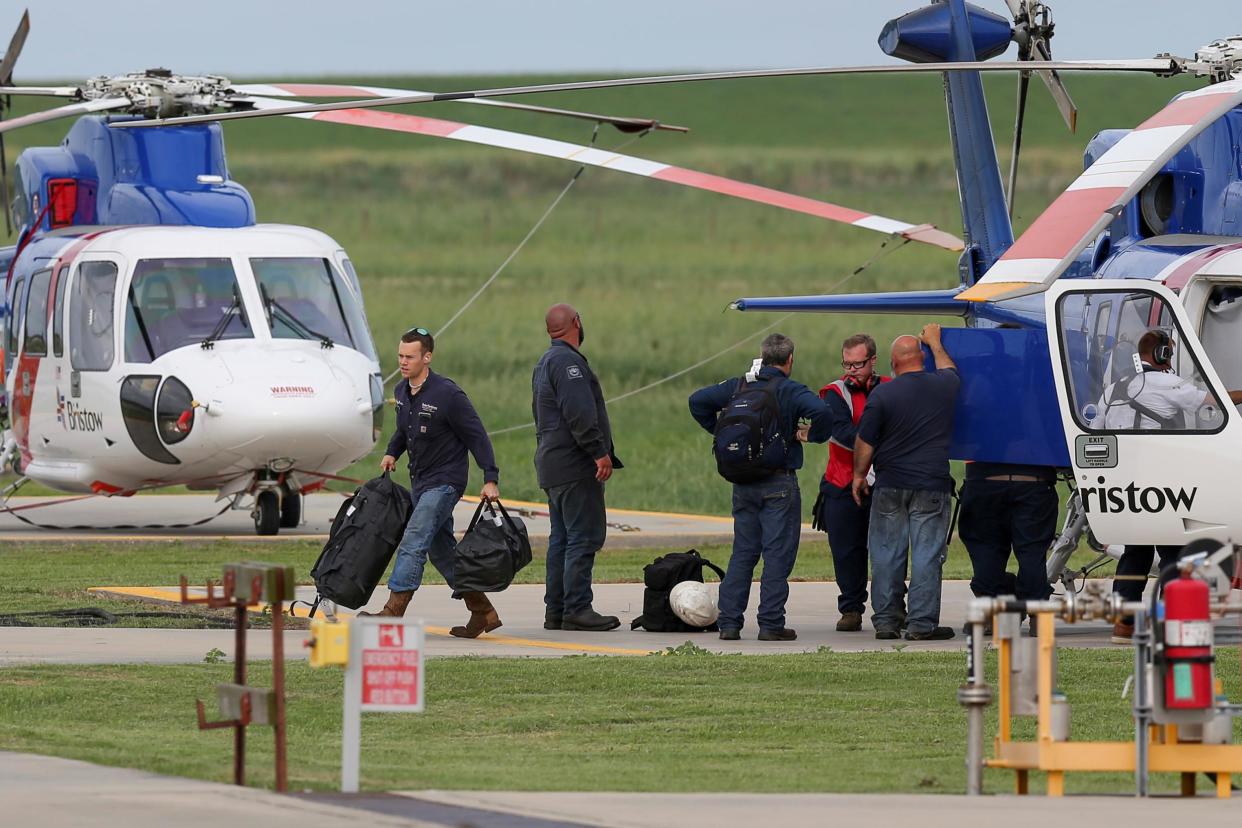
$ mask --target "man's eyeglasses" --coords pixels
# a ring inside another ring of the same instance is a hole
[[[420,327],[413,327],[406,332],[403,336],[418,335],[425,336],[429,336],[430,332],[426,328]]]
[[[849,370],[860,370],[866,367],[870,363],[876,359],[874,355],[864,360],[855,362],[843,361],[841,364],[844,369]]]

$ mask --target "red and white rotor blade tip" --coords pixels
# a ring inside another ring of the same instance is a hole
[[[906,238],[950,250],[963,250],[962,240],[928,225],[916,225],[789,193],[606,150],[520,133],[417,116],[370,110],[347,109],[312,113],[293,113],[290,117],[437,137],[535,154],[646,177],[719,193]],[[256,97],[251,99],[257,109],[285,107],[284,102]]]
[[[101,99],[76,103],[37,112],[0,122],[0,134],[27,126],[68,117],[121,108],[129,107],[131,103],[127,97]]]
[[[1043,212],[976,284],[956,297],[968,301],[996,301],[1044,292],[1112,221],[1120,208],[1135,196],[1173,156],[1220,117],[1242,103],[1242,79],[1236,78],[1185,94],[1132,130],[1090,166]]]
[[[354,85],[280,83],[276,84],[249,84],[233,85],[232,90],[241,94],[271,97],[344,97],[357,99],[413,96],[435,94],[416,90]],[[523,111],[608,123],[624,132],[635,132],[650,129],[681,132],[689,132],[687,127],[665,124],[653,119],[606,115],[485,98],[461,100],[462,103],[478,104]]]

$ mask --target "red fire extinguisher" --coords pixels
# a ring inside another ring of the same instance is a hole
[[[1172,709],[1205,709],[1212,705],[1214,694],[1213,665],[1213,632],[1209,611],[1209,588],[1206,582],[1191,577],[1189,573],[1183,571],[1179,578],[1168,583],[1164,589],[1165,615],[1164,625],[1165,661],[1165,707]]]

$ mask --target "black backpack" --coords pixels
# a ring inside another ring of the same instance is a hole
[[[532,561],[532,551],[526,527],[519,517],[511,516],[499,500],[493,504],[480,501],[467,530],[457,546],[453,575],[453,588],[459,592],[496,592],[506,589],[519,571]],[[488,515],[480,520],[486,507]]]
[[[685,623],[672,610],[669,599],[670,593],[674,586],[684,581],[703,582],[703,568],[708,567],[723,579],[724,571],[701,556],[697,550],[692,549],[686,552],[672,553],[656,558],[654,562],[644,567],[644,593],[643,614],[631,622],[631,629],[643,628],[651,632],[702,632],[719,630],[715,622],[707,627],[696,627]]]
[[[720,475],[730,482],[741,484],[753,483],[767,478],[784,467],[788,448],[785,436],[781,434],[781,420],[776,390],[785,377],[773,377],[762,381],[750,382],[743,378],[726,406],[719,415],[714,431],[713,451]]]
[[[319,594],[316,606],[321,598],[352,609],[365,606],[382,577],[401,539],[413,509],[410,494],[405,488],[389,479],[389,472],[384,472],[381,477],[368,481],[343,502],[332,524],[328,540],[311,572]]]

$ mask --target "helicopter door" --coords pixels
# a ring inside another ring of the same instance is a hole
[[[1204,352],[1176,295],[1160,284],[1122,280],[1059,280],[1044,294],[1054,379],[1075,480],[1094,533],[1101,542],[1112,544],[1182,544],[1204,536],[1226,541],[1242,537],[1242,511],[1236,506],[1236,472],[1242,452],[1242,418]]]
[[[85,260],[77,264],[69,290],[69,327],[68,348],[70,359],[70,397],[81,397],[83,374],[97,374],[113,368],[116,356],[116,293],[119,268],[115,262],[107,260]]]

